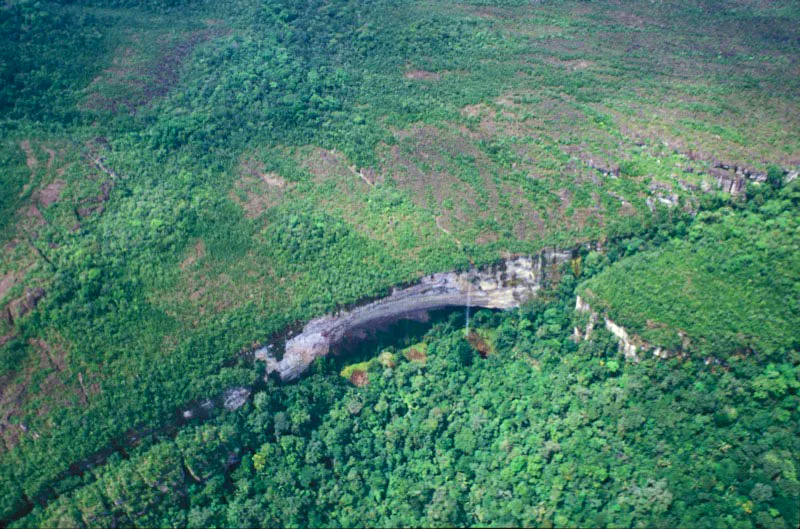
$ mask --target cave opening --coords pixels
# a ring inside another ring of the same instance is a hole
[[[392,321],[373,322],[371,325],[350,331],[340,342],[332,345],[330,359],[337,373],[347,366],[368,361],[377,357],[384,351],[396,352],[422,342],[425,335],[437,325],[445,325],[453,329],[466,329],[467,313],[463,306],[452,306],[404,315]],[[471,327],[466,339],[482,358],[487,357],[487,349],[475,329]],[[493,314],[502,312],[501,310],[481,308],[471,312],[470,319],[479,325]]]

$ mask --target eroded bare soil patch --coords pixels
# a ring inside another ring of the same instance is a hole
[[[177,84],[184,63],[199,44],[225,34],[225,29],[213,25],[207,29],[194,32],[176,39],[165,38],[158,44],[159,48],[155,58],[150,59],[128,46],[119,49],[111,67],[93,80],[88,89],[89,95],[84,104],[87,109],[109,111],[115,113],[124,111],[135,113],[138,109],[167,94],[171,88]],[[135,36],[133,41],[140,40]]]
[[[59,201],[62,192],[67,183],[64,180],[58,179],[49,184],[38,193],[37,200],[42,206],[47,207]]]
[[[0,300],[2,300],[6,293],[17,283],[19,278],[17,273],[14,271],[12,271],[7,273],[0,277]]]
[[[246,218],[256,218],[269,209],[279,204],[282,200],[287,190],[293,185],[276,173],[266,171],[263,163],[259,161],[253,156],[244,157],[240,165],[241,178],[236,182],[230,196],[245,212]]]
[[[349,379],[350,382],[357,387],[363,387],[369,384],[369,378],[368,373],[362,370],[354,370]]]
[[[441,74],[434,72],[416,69],[407,71],[404,75],[406,79],[416,80],[437,81],[441,79]]]

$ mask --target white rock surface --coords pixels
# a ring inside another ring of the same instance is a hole
[[[637,362],[640,360],[639,351],[645,352],[652,350],[652,354],[657,358],[666,359],[674,355],[670,350],[659,347],[655,347],[649,344],[636,335],[635,340],[626,329],[605,316],[603,320],[606,328],[618,339],[620,351],[624,354],[626,359],[632,360]],[[594,326],[598,320],[598,316],[587,302],[579,296],[577,296],[575,310],[584,313],[589,313],[590,317],[584,333],[577,326],[574,330],[575,337],[586,340],[590,339]]]
[[[632,342],[629,335],[626,330],[609,319],[605,317],[605,325],[608,330],[618,338],[620,344],[620,348],[627,359],[638,361],[637,348]]]
[[[243,387],[235,387],[225,391],[224,396],[224,408],[231,411],[239,408],[244,405],[251,392],[250,389]]]

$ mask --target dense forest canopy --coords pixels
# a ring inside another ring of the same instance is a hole
[[[800,4],[787,0],[649,2],[466,0],[7,0],[0,11],[0,526],[587,526],[789,528],[800,525],[800,228],[798,224],[800,152]],[[539,299],[514,311],[476,313],[468,335],[462,310],[392,334],[351,354],[318,360],[304,379],[289,385],[268,377],[249,352],[314,318],[379,296],[424,276],[556,249],[571,253],[569,261],[547,275]],[[238,387],[250,388],[245,405],[184,417],[181,411]]]

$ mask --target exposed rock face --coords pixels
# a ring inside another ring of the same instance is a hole
[[[484,269],[473,269],[466,272],[439,273],[424,277],[419,283],[405,289],[395,290],[386,298],[334,315],[328,315],[312,320],[304,327],[302,332],[287,342],[282,360],[278,360],[272,355],[271,346],[255,351],[255,358],[267,361],[267,374],[277,372],[282,380],[293,380],[300,376],[316,357],[328,355],[333,345],[341,342],[345,337],[376,325],[406,318],[417,318],[420,313],[448,307],[463,306],[498,309],[512,309],[533,298],[541,288],[542,278],[554,267],[571,259],[573,252],[548,250],[534,257],[517,257]]]
[[[225,408],[230,411],[235,410],[244,405],[251,393],[250,389],[243,387],[234,387],[236,388],[231,388],[225,391],[223,397],[224,399],[223,404]]]
[[[746,179],[732,172],[713,167],[709,172],[716,180],[717,185],[722,192],[729,193],[733,195],[738,195],[742,193],[746,185]]]
[[[660,203],[665,205],[670,208],[679,205],[679,196],[672,192],[672,188],[668,185],[659,183],[653,183],[648,187],[653,196],[647,198],[646,203],[652,212],[655,208],[656,203]]]
[[[718,187],[724,192],[734,195],[738,195],[744,192],[748,181],[759,183],[764,183],[767,179],[767,174],[762,172],[758,172],[745,167],[716,162],[710,170],[709,174],[716,179]]]
[[[637,361],[639,360],[637,353],[637,347],[632,343],[631,339],[626,330],[609,319],[605,317],[605,325],[608,330],[618,338],[620,349],[624,354],[626,359]]]
[[[586,301],[582,299],[580,295],[579,294],[576,298],[576,305],[575,310],[579,312],[592,312],[591,307]]]
[[[589,319],[586,326],[585,332],[581,332],[576,326],[574,330],[574,334],[577,339],[590,339],[592,333],[597,320],[597,314],[593,312],[589,304],[578,295],[576,298],[576,305],[575,310],[579,312],[589,313]]]
[[[667,350],[657,347],[655,348],[637,336],[631,336],[625,328],[617,324],[606,316],[603,319],[606,329],[610,331],[618,340],[619,344],[619,349],[624,355],[626,359],[638,362],[640,359],[638,352],[652,350],[652,354],[657,357],[663,359],[669,358],[672,354]],[[577,326],[574,330],[574,334],[576,338],[590,339],[594,326],[597,322],[598,316],[587,302],[579,296],[577,296],[575,310],[579,312],[588,313],[590,316],[584,333]]]

